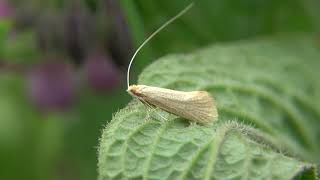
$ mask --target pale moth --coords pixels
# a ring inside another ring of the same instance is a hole
[[[127,78],[127,85],[128,87],[127,92],[132,96],[138,99],[145,104],[152,107],[157,107],[163,110],[176,115],[184,118],[191,121],[201,123],[203,124],[212,122],[216,120],[218,116],[217,109],[213,100],[209,93],[205,91],[198,91],[186,92],[144,85],[130,85],[130,70],[132,63],[134,59],[137,54],[145,44],[149,41],[158,33],[168,25],[181,16],[190,9],[194,5],[191,3],[178,14],[164,24],[147,38],[140,46],[136,51],[132,57],[128,67]]]

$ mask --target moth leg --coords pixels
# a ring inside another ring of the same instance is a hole
[[[149,112],[147,112],[145,118],[144,119],[144,123],[145,123],[150,119],[150,115]]]
[[[155,108],[151,106],[153,105],[151,105],[142,99],[139,98],[139,99],[146,107],[146,112],[145,123],[149,118],[150,120],[151,115],[149,114],[151,114],[153,109]]]
[[[197,123],[193,121],[190,121],[189,127],[197,125]]]
[[[145,106],[151,108],[149,109],[154,109],[154,106],[142,99],[139,99]]]
[[[162,120],[163,118],[163,121],[169,121],[169,119],[165,117],[157,111],[155,111],[157,115],[161,117]]]
[[[166,121],[169,119],[166,118],[158,112],[156,110],[155,106],[149,103],[142,99],[139,99],[143,104],[150,108],[150,110],[155,110],[153,111],[159,116]],[[149,112],[151,113],[152,111]]]
[[[151,114],[153,109],[146,104],[145,103],[146,107],[146,116],[145,121],[146,121],[150,119],[151,119]]]

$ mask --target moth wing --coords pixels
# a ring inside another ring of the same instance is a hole
[[[152,88],[152,90],[145,94],[148,94],[147,99],[149,103],[154,105],[164,110],[182,117],[193,121],[203,123],[207,123],[216,120],[218,115],[216,107],[211,96],[207,92],[203,91],[183,92],[157,88],[155,92]]]
[[[190,98],[186,99],[185,103],[184,101],[184,106],[180,107],[183,108],[181,116],[201,123],[206,123],[214,121],[217,119],[218,115],[216,106],[212,98],[207,92],[203,91],[193,91],[195,92],[190,92]]]

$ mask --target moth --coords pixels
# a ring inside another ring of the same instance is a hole
[[[213,99],[208,92],[204,91],[195,91],[187,92],[168,89],[144,85],[130,85],[129,81],[130,79],[130,69],[133,61],[135,57],[142,47],[164,28],[172,22],[181,16],[190,9],[194,5],[192,3],[184,9],[178,14],[164,24],[147,38],[140,46],[136,51],[133,56],[130,62],[128,67],[127,78],[127,83],[128,87],[127,91],[130,95],[151,107],[157,107],[163,110],[176,115],[195,122],[204,123],[209,123],[214,121],[218,118],[218,114],[216,106]]]
[[[217,110],[213,101],[209,94],[205,91],[195,91],[189,92],[179,91],[163,88],[149,86],[143,85],[131,85],[128,89],[129,94],[137,98],[144,103],[157,107],[171,113],[192,121],[202,123],[208,123],[214,121],[218,115]]]

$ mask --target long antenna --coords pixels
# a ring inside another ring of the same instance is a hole
[[[135,58],[138,53],[142,48],[147,43],[157,34],[167,26],[184,14],[191,8],[193,7],[194,3],[192,2],[175,16],[168,21],[164,24],[158,29],[149,36],[138,48],[135,52],[130,61],[127,72],[127,85],[129,89],[130,83],[129,84],[130,79],[130,72],[131,66]]]

